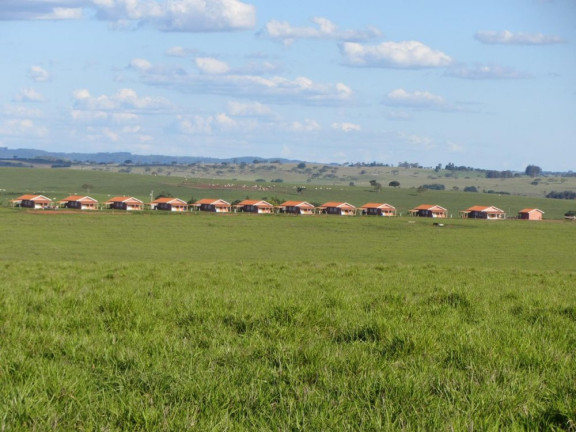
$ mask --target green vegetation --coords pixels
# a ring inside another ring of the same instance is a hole
[[[576,430],[576,254],[573,247],[576,223],[569,221],[532,222],[448,219],[436,227],[431,219],[365,217],[211,214],[106,211],[98,212],[30,211],[1,207],[0,215],[0,430],[460,430]],[[210,181],[219,187],[203,190],[201,181],[171,177],[74,171],[12,169],[19,174],[7,176],[0,169],[0,200],[4,201],[28,187],[62,196],[89,185],[94,198],[126,193],[144,198],[151,193],[188,197],[256,198],[277,196],[314,201],[342,200],[358,204],[383,198],[401,209],[424,202],[435,202],[456,211],[487,195],[449,191],[424,191],[400,188],[344,187],[294,189],[284,183],[269,190],[226,189],[224,182]],[[513,196],[495,196],[489,203],[504,209],[533,206],[561,216],[574,206],[557,206],[555,211],[537,203],[563,201]]]

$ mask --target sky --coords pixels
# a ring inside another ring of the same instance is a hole
[[[533,163],[549,171],[576,170],[576,0],[304,0],[0,0],[0,147],[70,152],[125,152],[182,156],[286,158],[314,162],[375,162],[393,165],[405,161],[428,166],[450,163],[487,169],[520,170]]]

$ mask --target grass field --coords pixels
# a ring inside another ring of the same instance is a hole
[[[576,223],[550,222],[452,220],[443,227],[434,227],[431,220],[366,217],[311,217],[104,212],[93,213],[31,212],[3,208],[0,217],[0,430],[416,430],[576,430],[576,254],[573,247]]]
[[[417,181],[407,184],[403,179],[401,188],[384,187],[381,191],[374,191],[369,184],[369,179],[375,177],[368,171],[364,180],[356,182],[356,187],[338,182],[334,184],[322,183],[306,183],[304,176],[291,173],[290,181],[302,180],[302,183],[256,183],[252,181],[234,180],[224,178],[214,179],[184,177],[185,173],[176,173],[171,176],[161,175],[116,173],[91,170],[0,168],[0,206],[8,206],[10,200],[24,193],[39,193],[57,200],[72,194],[87,194],[103,202],[112,196],[123,195],[134,196],[146,202],[150,202],[150,196],[166,192],[185,200],[207,198],[221,198],[231,202],[238,199],[276,199],[284,200],[297,199],[320,204],[329,201],[343,201],[359,206],[369,202],[386,202],[394,205],[403,216],[411,209],[421,204],[438,204],[448,209],[450,215],[458,219],[460,211],[474,205],[494,205],[506,211],[509,216],[515,217],[518,211],[526,207],[542,209],[547,219],[561,219],[568,210],[576,210],[574,200],[550,199],[543,198],[542,191],[536,194],[515,185],[530,181],[527,177],[502,180],[483,179],[483,185],[477,185],[482,190],[511,191],[521,195],[504,195],[492,193],[467,193],[461,191],[469,182],[464,178],[451,179],[460,187],[460,191],[453,191],[448,183],[446,191],[418,191],[417,185],[431,183],[446,183],[442,180],[426,178],[422,170],[418,170]],[[563,184],[561,177],[547,180],[558,184],[551,186],[546,190],[576,190],[576,178],[569,177]],[[307,186],[303,194],[297,194],[296,185]],[[217,170],[211,168],[208,173],[216,175]],[[81,185],[92,185],[90,189],[84,190]],[[385,186],[387,181],[379,179]]]

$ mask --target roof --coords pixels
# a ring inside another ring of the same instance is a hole
[[[307,202],[303,201],[286,201],[279,205],[279,207],[286,207],[290,206],[297,207],[309,208],[313,208],[315,207],[311,204]]]
[[[59,201],[59,203],[62,203],[74,201],[83,202],[93,202],[97,203],[98,201],[92,197],[86,196],[75,195],[71,195]]]
[[[519,213],[524,213],[539,212],[543,214],[544,212],[542,210],[535,208],[527,208],[519,211]]]
[[[120,202],[130,203],[134,203],[143,204],[143,202],[142,201],[137,199],[138,198],[122,196],[118,196],[110,199],[105,203],[109,203]]]
[[[187,203],[181,199],[172,197],[163,197],[157,199],[152,202],[153,204],[168,203],[172,203],[176,202],[182,204],[187,205]]]
[[[463,211],[464,212],[470,212],[475,211],[479,212],[492,213],[504,213],[504,211],[500,209],[493,206],[473,206]]]
[[[201,199],[195,202],[194,205],[210,204],[217,205],[217,204],[229,206],[231,204],[221,199],[205,198],[206,199]]]
[[[262,200],[244,200],[237,204],[237,206],[242,206],[251,205],[259,207],[273,207],[272,204]]]
[[[395,209],[395,207],[386,203],[367,203],[360,207],[361,208],[365,209],[372,208],[376,209],[383,208],[387,208],[396,210]]]
[[[427,210],[435,210],[446,211],[448,210],[438,205],[422,204],[415,208],[410,211]]]
[[[322,208],[326,208],[330,207],[341,208],[346,208],[355,209],[356,207],[348,203],[344,202],[326,202],[319,207]]]
[[[32,194],[25,194],[13,200],[12,201],[12,202],[16,202],[24,200],[28,200],[40,202],[51,202],[52,200],[42,195]]]

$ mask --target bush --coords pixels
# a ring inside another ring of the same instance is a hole
[[[424,184],[426,185],[422,185],[418,188],[424,189],[435,190],[445,190],[445,185],[441,184]]]

